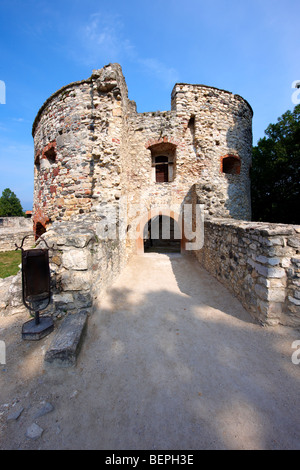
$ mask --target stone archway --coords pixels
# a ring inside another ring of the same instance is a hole
[[[142,254],[145,252],[144,245],[144,240],[145,230],[149,229],[148,228],[150,222],[151,225],[151,220],[156,219],[158,222],[158,231],[156,228],[158,235],[158,240],[163,240],[163,237],[158,234],[162,234],[160,227],[160,220],[164,219],[169,219],[170,227],[170,233],[172,230],[172,223],[174,225],[176,236],[175,240],[178,240],[180,248],[178,246],[178,252],[185,252],[185,240],[183,232],[183,227],[182,216],[174,211],[168,209],[156,208],[148,211],[140,220],[137,226],[136,233],[136,254]],[[177,234],[180,234],[179,238]],[[168,222],[167,225],[168,228]]]
[[[172,218],[168,216],[164,215],[157,215],[149,220],[145,225],[143,231],[144,248],[144,252],[172,253],[181,251],[181,231],[178,226],[177,222]]]

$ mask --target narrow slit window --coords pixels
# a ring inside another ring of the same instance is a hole
[[[194,133],[195,127],[195,116],[191,116],[191,119],[190,117],[188,124],[188,128],[192,131],[190,132]]]
[[[35,158],[34,164],[35,162],[35,166],[39,172],[40,168],[40,156],[38,153]]]

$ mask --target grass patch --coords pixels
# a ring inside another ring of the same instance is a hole
[[[19,266],[21,263],[21,251],[8,251],[4,252],[0,252],[0,278],[5,278],[10,276],[15,275],[19,272]]]

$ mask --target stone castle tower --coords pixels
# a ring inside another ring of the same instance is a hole
[[[53,221],[72,219],[75,215],[99,212],[106,204],[114,204],[122,198],[130,205],[138,203],[145,214],[151,209],[164,205],[180,205],[190,202],[193,188],[199,203],[204,204],[205,214],[213,216],[249,220],[251,216],[249,171],[251,163],[252,135],[252,109],[245,99],[226,91],[207,86],[178,83],[174,86],[171,98],[171,111],[138,113],[134,101],[129,100],[127,87],[120,64],[111,64],[93,72],[90,78],[67,85],[56,92],[46,101],[39,111],[33,125],[35,156],[34,199],[34,227],[37,235],[41,234]]]
[[[200,264],[235,294],[252,316],[261,323],[272,325],[276,324],[299,325],[300,318],[299,291],[299,242],[300,227],[251,222],[249,169],[251,165],[252,141],[252,109],[244,99],[227,91],[201,85],[178,83],[173,87],[170,111],[138,113],[134,101],[129,100],[126,83],[119,64],[111,64],[93,72],[90,78],[67,85],[52,95],[41,108],[33,124],[33,133],[35,150],[34,229],[37,237],[46,231],[45,238],[51,248],[50,253],[53,284],[53,315],[63,312],[76,312],[82,308],[91,309],[98,301],[100,293],[109,286],[134,255],[164,247],[163,241],[182,253],[188,252],[198,260]],[[164,217],[171,229],[167,238],[162,235]],[[158,246],[153,235],[153,221],[159,225]],[[201,207],[200,238],[197,231],[197,210]],[[189,219],[190,231],[186,230],[185,219],[190,209],[192,215]],[[180,237],[174,235],[176,227],[181,229]]]

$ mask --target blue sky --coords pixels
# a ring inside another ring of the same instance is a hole
[[[212,1],[192,0],[115,0],[111,2],[100,0],[51,0],[0,0],[0,80],[6,84],[5,104],[0,104],[0,195],[7,186],[16,193],[21,201],[24,210],[31,210],[33,195],[33,140],[31,134],[32,123],[40,107],[49,96],[63,85],[89,77],[93,69],[101,68],[112,61],[121,64],[129,90],[129,98],[135,100],[139,112],[162,110],[169,110],[171,90],[176,82],[197,83],[218,87],[239,94],[249,102],[254,110],[253,127],[253,144],[264,135],[264,130],[288,109],[293,110],[292,93],[292,83],[300,78],[300,0],[216,0]]]

